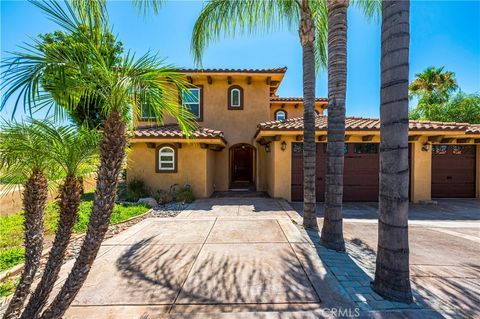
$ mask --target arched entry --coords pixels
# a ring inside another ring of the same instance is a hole
[[[254,159],[255,151],[254,147],[248,144],[243,143],[241,144],[236,144],[230,148],[230,159],[231,171],[230,176],[231,186],[245,186],[253,184],[254,180]]]

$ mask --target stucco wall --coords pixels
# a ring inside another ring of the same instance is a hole
[[[211,150],[208,150],[207,153],[207,160],[206,158],[207,163],[206,168],[207,166],[206,175],[206,197],[210,196],[213,193],[215,181],[214,182],[215,165],[216,161],[214,160],[216,159],[215,152]]]
[[[304,104],[300,103],[295,108],[295,103],[284,103],[282,109],[282,103],[272,103],[270,107],[270,120],[275,120],[275,115],[276,111],[280,110],[284,110],[287,114],[287,118],[303,117],[303,105]],[[322,114],[323,116],[324,111],[322,107],[320,106],[324,104],[317,103],[316,107],[315,108],[321,116]]]
[[[128,157],[127,172],[127,179],[130,180],[135,178],[144,180],[148,187],[153,191],[161,189],[165,190],[169,190],[171,185],[176,183],[182,186],[185,184],[191,184],[195,197],[200,198],[208,197],[211,193],[207,185],[207,154],[208,150],[200,148],[200,144],[182,144],[182,147],[177,149],[177,173],[156,173],[155,152],[157,151],[153,148],[147,148],[146,143],[134,143]]]
[[[428,151],[422,151],[422,145],[428,141],[428,137],[420,137],[417,141],[410,143],[411,147],[411,164],[410,168],[411,170],[410,174],[411,182],[411,201],[417,203],[420,201],[426,201],[431,200],[431,184],[432,162],[432,147],[429,147]]]

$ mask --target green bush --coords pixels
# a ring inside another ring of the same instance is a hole
[[[8,269],[24,261],[24,256],[25,252],[23,247],[12,247],[14,248],[9,248],[0,250],[0,271],[3,271]]]
[[[18,281],[18,278],[15,279],[9,278],[0,283],[0,295],[1,297],[5,297],[9,295],[15,291],[16,285]]]
[[[141,198],[150,196],[150,193],[144,181],[140,179],[133,179],[129,181],[122,184],[119,188],[119,198],[124,201],[134,202]]]
[[[196,199],[195,198],[192,191],[190,187],[181,187],[174,195],[174,197],[175,201],[187,203],[190,203],[194,201]]]

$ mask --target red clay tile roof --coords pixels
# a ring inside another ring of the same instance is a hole
[[[183,68],[175,70],[178,72],[185,73],[284,73],[287,71],[287,67],[278,67],[276,68],[253,69],[241,69],[225,68],[203,69]]]
[[[474,124],[469,126],[466,132],[468,134],[480,134],[480,124]]]
[[[301,97],[271,97],[270,100],[272,102],[303,102],[303,98]],[[315,100],[317,102],[328,102],[328,99],[326,98],[316,97]]]
[[[410,120],[409,130],[451,130],[466,131],[474,129],[473,133],[478,132],[480,133],[480,126],[476,127],[467,123],[456,123],[442,122],[426,121]],[[261,123],[257,126],[259,130],[303,130],[303,117],[298,117],[279,121],[273,121]],[[346,120],[346,130],[380,130],[380,120],[375,118],[347,117]],[[327,116],[316,116],[316,130],[327,130]]]
[[[137,128],[133,133],[133,138],[186,138],[182,131],[178,124],[168,124],[168,125]],[[209,128],[197,127],[197,129],[191,133],[194,138],[219,138],[226,142],[222,131],[210,129]]]

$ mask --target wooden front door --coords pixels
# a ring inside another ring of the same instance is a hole
[[[253,180],[252,175],[253,177],[253,152],[252,148],[248,145],[240,145],[233,148],[232,159],[232,182],[241,181],[245,181],[252,182]]]

